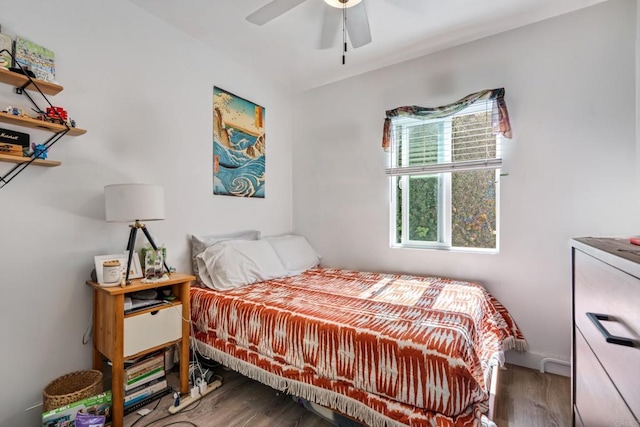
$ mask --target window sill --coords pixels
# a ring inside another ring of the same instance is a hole
[[[473,248],[456,247],[452,247],[433,245],[426,245],[404,244],[391,244],[390,247],[392,249],[408,249],[429,250],[449,252],[460,253],[487,254],[499,254],[499,249]]]

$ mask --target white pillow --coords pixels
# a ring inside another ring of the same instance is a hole
[[[230,240],[217,243],[204,250],[197,258],[200,268],[200,276],[205,285],[211,288],[219,290],[226,290],[265,280],[286,276],[286,271],[272,247],[264,240]]]
[[[281,236],[264,237],[264,240],[268,241],[275,251],[286,270],[288,275],[297,275],[311,268],[318,266],[320,262],[320,257],[303,236],[293,235],[285,235]]]
[[[191,238],[192,266],[194,275],[199,278],[199,267],[196,257],[208,247],[218,242],[230,240],[258,240],[260,237],[260,231],[256,230],[249,230],[232,233],[200,236],[192,235]]]

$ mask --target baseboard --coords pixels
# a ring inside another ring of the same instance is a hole
[[[541,369],[545,372],[556,374],[568,377],[571,375],[570,361],[560,357],[550,355],[546,355],[530,352],[521,352],[510,351],[505,354],[506,358],[506,362],[516,365],[521,366],[540,371]]]

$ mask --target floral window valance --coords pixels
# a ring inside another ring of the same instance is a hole
[[[499,134],[506,138],[512,138],[510,121],[504,96],[505,92],[504,88],[496,88],[498,89],[484,90],[471,94],[451,104],[434,108],[415,106],[403,106],[386,112],[386,116],[384,124],[382,147],[385,151],[389,151],[391,143],[391,123],[393,118],[403,116],[412,117],[420,119],[434,119],[443,118],[458,113],[475,102],[481,100],[494,100],[492,112],[492,126],[494,134]]]

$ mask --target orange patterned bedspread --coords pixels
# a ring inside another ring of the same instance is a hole
[[[244,374],[277,388],[330,407],[372,425],[450,426],[479,425],[489,396],[487,383],[492,367],[504,362],[504,351],[513,348],[523,350],[526,345],[521,333],[505,308],[480,285],[447,279],[358,272],[326,268],[315,268],[296,276],[262,282],[223,292],[200,288],[191,289],[191,311],[197,345],[202,353]]]

